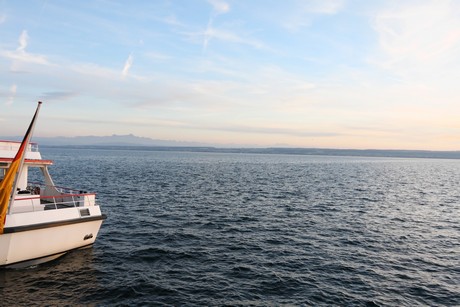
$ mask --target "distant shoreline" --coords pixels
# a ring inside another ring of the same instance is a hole
[[[87,149],[129,150],[152,151],[168,151],[191,152],[227,153],[263,154],[309,155],[334,156],[378,157],[399,158],[420,158],[443,159],[460,159],[460,151],[439,151],[417,150],[384,150],[370,149],[366,150],[352,149],[331,149],[309,148],[228,148],[192,146],[146,146],[136,145],[132,146],[128,145],[41,145],[42,148],[64,148]]]

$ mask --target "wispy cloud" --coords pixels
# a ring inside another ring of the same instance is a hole
[[[55,92],[44,92],[40,98],[41,100],[49,102],[52,101],[61,101],[70,99],[74,97],[78,96],[77,93],[73,92],[57,91],[53,91]]]
[[[12,60],[17,61],[28,63],[39,64],[45,65],[49,63],[46,57],[42,55],[27,53],[26,49],[28,45],[29,37],[27,31],[23,30],[20,35],[18,40],[19,44],[18,48],[14,51],[0,51],[0,56],[8,58]],[[14,62],[13,67],[14,69]]]
[[[330,137],[342,135],[340,133],[332,132],[327,132],[306,130],[291,128],[274,127],[262,126],[255,126],[233,125],[229,126],[221,125],[209,126],[199,125],[194,126],[190,126],[190,128],[212,130],[218,130],[222,131],[244,133],[253,134],[286,135],[300,137]]]
[[[214,15],[227,13],[230,9],[230,5],[224,1],[220,0],[208,0],[208,1],[213,7],[214,11]]]
[[[207,51],[206,50],[210,41],[215,35],[217,32],[213,27],[213,23],[215,18],[220,14],[224,14],[229,12],[230,10],[230,5],[227,3],[223,1],[219,0],[208,0],[208,2],[212,5],[213,9],[211,13],[210,17],[208,21],[207,27],[203,34],[203,51]]]
[[[346,1],[342,0],[330,0],[326,1],[322,0],[311,0],[309,1],[302,1],[303,3],[303,8],[306,12],[318,14],[326,14],[330,15],[338,13],[343,7]]]
[[[6,20],[6,15],[4,14],[0,14],[0,24],[4,23]]]
[[[256,49],[270,49],[262,42],[252,38],[248,38],[231,31],[213,28],[207,28],[204,34],[205,38],[203,48],[205,51],[211,38],[214,39],[225,42],[233,43],[250,46]]]
[[[19,38],[19,47],[17,49],[18,52],[22,52],[24,53],[27,46],[29,37],[26,30],[23,30]]]
[[[17,91],[17,86],[18,85],[14,84],[10,87],[9,95],[6,102],[7,107],[8,105],[12,105],[14,101]]]
[[[125,62],[122,72],[122,74],[123,78],[127,77],[128,74],[130,69],[132,66],[133,62],[133,58],[132,54],[130,54]]]
[[[115,80],[119,79],[120,74],[119,70],[112,69],[98,65],[89,63],[80,63],[76,64],[69,65],[69,70],[80,75],[94,76],[92,77],[100,78],[103,80]]]
[[[309,1],[299,1],[295,11],[291,13],[286,15],[287,18],[282,22],[285,28],[292,31],[296,31],[304,27],[310,26],[315,18],[322,15],[333,15],[339,13],[345,4],[345,0],[331,0],[327,1],[319,0],[311,0]]]
[[[149,59],[157,61],[163,61],[171,59],[172,57],[168,55],[157,52],[148,52],[144,53],[144,56]]]
[[[374,21],[374,27],[378,35],[381,50],[381,54],[379,58],[374,59],[374,63],[378,63],[382,68],[390,70],[403,77],[421,77],[434,71],[443,72],[460,69],[460,63],[457,52],[460,48],[460,21],[458,17],[460,8],[455,6],[454,2],[443,0],[428,0],[430,1],[401,2],[395,7],[391,7],[376,14]]]
[[[174,15],[170,15],[162,18],[161,20],[167,24],[172,25],[178,26],[182,25],[178,20],[176,16]]]

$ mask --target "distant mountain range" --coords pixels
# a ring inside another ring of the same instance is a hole
[[[205,144],[193,142],[185,142],[170,140],[157,140],[149,138],[136,136],[132,134],[127,135],[97,136],[87,136],[65,137],[61,136],[57,137],[33,137],[32,142],[35,142],[42,146],[194,146],[198,147],[203,146],[209,146],[209,144]],[[10,140],[15,140],[19,141],[23,138],[17,136],[15,137],[0,137],[1,139]]]
[[[60,137],[34,137],[32,141],[37,143],[41,146],[50,147],[62,147],[95,148],[126,149],[168,151],[216,152],[219,153],[242,153],[265,154],[282,154],[305,155],[351,156],[378,157],[421,158],[460,159],[460,151],[435,151],[413,150],[376,150],[370,149],[366,150],[346,149],[295,148],[280,147],[258,148],[248,148],[239,146],[227,147],[214,146],[206,143],[176,141],[172,140],[159,140],[128,134],[130,135],[94,136]],[[0,137],[0,139],[7,140],[15,140],[20,141],[23,137]]]

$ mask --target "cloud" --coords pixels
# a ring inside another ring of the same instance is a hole
[[[229,4],[223,1],[219,0],[208,0],[208,1],[213,7],[215,15],[216,14],[222,14],[226,13],[230,11],[230,7]]]
[[[178,26],[183,25],[176,19],[178,18],[174,15],[170,15],[165,17],[164,17],[160,20],[162,21],[166,23],[166,24]]]
[[[395,7],[388,8],[375,14],[373,23],[379,39],[380,54],[372,62],[405,78],[433,77],[432,73],[439,74],[444,74],[448,71],[458,70],[460,63],[458,56],[460,49],[460,21],[458,17],[460,9],[454,2],[443,0],[428,0],[430,1],[401,2]]]
[[[8,106],[13,104],[17,91],[17,86],[18,85],[14,84],[10,87],[10,91],[9,96],[7,99],[6,105]]]
[[[81,75],[85,75],[92,76],[97,78],[101,78],[103,80],[115,80],[119,79],[119,70],[115,70],[90,63],[79,63],[77,64],[73,64],[69,66],[69,70]]]
[[[203,34],[203,51],[206,51],[208,46],[211,39],[214,38],[217,31],[213,28],[213,23],[215,18],[220,14],[224,14],[229,12],[230,8],[229,4],[223,1],[219,0],[208,0],[208,2],[212,5],[213,9],[209,18],[208,22],[207,27]]]
[[[257,49],[270,49],[263,43],[258,40],[240,34],[233,31],[215,27],[214,22],[218,15],[225,14],[230,11],[230,6],[225,2],[221,1],[209,0],[208,2],[214,7],[211,13],[205,30],[201,32],[197,33],[186,34],[193,39],[195,37],[199,37],[202,41],[202,50],[206,51],[211,41],[211,40],[215,39],[224,42],[235,43],[250,46]]]
[[[190,128],[210,130],[216,130],[229,132],[233,132],[253,134],[284,135],[300,137],[329,137],[340,136],[340,133],[332,132],[311,131],[307,131],[300,129],[280,128],[282,127],[250,126],[236,125],[226,126],[222,125],[210,126],[204,126],[198,125],[196,126],[190,126]]]
[[[29,63],[46,65],[49,64],[45,56],[36,54],[33,54],[26,52],[26,48],[28,45],[29,37],[27,31],[23,30],[19,37],[19,44],[18,48],[14,51],[0,51],[0,56],[8,58],[14,61]],[[15,70],[16,63],[13,63],[12,70]]]
[[[211,39],[215,39],[224,42],[235,43],[252,47],[256,49],[269,49],[265,44],[255,39],[248,38],[231,31],[230,31],[208,27],[203,34],[204,38],[203,45],[203,50],[206,50],[209,43]]]
[[[23,30],[19,38],[19,47],[17,49],[18,52],[25,52],[25,48],[27,47],[29,37],[26,30]]]
[[[165,61],[171,59],[172,57],[168,55],[156,52],[148,52],[144,53],[144,56],[149,59],[156,61]]]
[[[0,24],[4,23],[6,20],[6,15],[5,14],[1,14],[0,17]]]
[[[46,92],[41,95],[40,100],[45,101],[53,101],[60,100],[58,101],[66,100],[78,96],[77,93],[73,92],[59,91],[55,91],[53,92]]]
[[[114,81],[121,81],[120,74],[120,70],[102,66],[92,63],[83,63],[85,62],[78,63],[72,62],[74,63],[62,63],[61,66],[57,67],[57,71],[52,74],[57,75],[64,73],[68,74],[69,78],[78,78],[78,85],[84,84],[92,88],[95,82],[100,84],[94,88],[97,88],[104,84],[109,87],[112,86]],[[149,78],[142,76],[136,75],[130,74],[130,79],[136,81],[144,81]],[[129,71],[129,67],[126,68],[126,73],[130,72]],[[124,68],[121,73],[123,77]],[[126,62],[129,62],[129,56]]]
[[[124,65],[124,67],[122,71],[122,75],[124,79],[127,75],[128,75],[129,71],[132,66],[133,62],[133,58],[132,54],[130,54],[127,59]]]
[[[208,47],[209,43],[213,36],[214,31],[213,30],[209,25],[205,31],[204,30],[203,37],[203,51],[206,51]]]
[[[305,1],[303,5],[304,5],[303,8],[306,12],[318,14],[323,14],[332,15],[337,13],[341,10],[344,5],[344,0],[330,0],[326,1],[322,0],[312,0],[308,1]]]
[[[345,2],[344,0],[330,0],[326,1],[322,0],[314,0],[306,1],[300,0],[294,12],[286,15],[287,18],[282,23],[285,28],[292,31],[296,31],[304,27],[310,26],[315,18],[322,15],[334,15],[340,12],[344,6]]]

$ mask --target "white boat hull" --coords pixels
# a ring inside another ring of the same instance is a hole
[[[42,102],[38,102],[37,108],[22,142],[6,141],[0,141],[0,267],[13,266],[32,265],[54,259],[62,255],[68,251],[92,245],[95,241],[102,223],[106,216],[102,214],[99,207],[96,203],[95,193],[89,193],[84,191],[55,186],[47,167],[53,163],[52,161],[42,159],[37,146],[30,143],[36,120]],[[28,182],[29,167],[39,168],[43,176],[40,182]]]
[[[0,266],[24,266],[37,264],[57,258],[68,251],[88,246],[93,244],[98,234],[100,228],[105,216],[101,214],[98,206],[91,207],[90,216],[80,216],[81,207],[19,214],[15,214],[16,219],[11,219],[10,223],[7,222],[3,233],[0,237]],[[61,219],[56,219],[56,213],[59,213]]]

